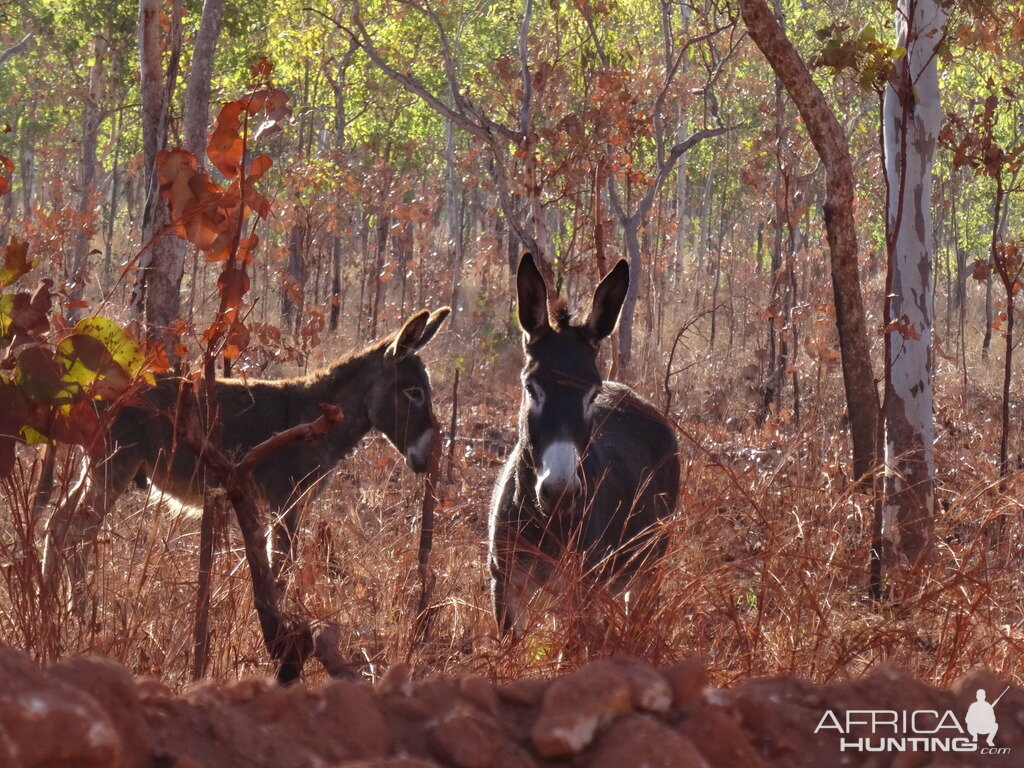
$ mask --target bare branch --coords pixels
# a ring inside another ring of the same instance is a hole
[[[300,441],[316,442],[324,437],[332,429],[341,422],[342,416],[340,409],[333,404],[321,403],[322,415],[312,422],[302,424],[274,434],[266,440],[250,449],[233,470],[239,473],[251,473],[255,465],[287,446]]]
[[[735,130],[740,126],[727,126],[700,130],[692,134],[683,141],[676,144],[672,147],[664,161],[660,163],[657,173],[654,180],[647,190],[636,210],[630,217],[642,221],[653,204],[657,194],[681,156],[701,142]]]
[[[0,68],[10,59],[26,50],[34,37],[34,33],[28,33],[22,40],[0,53]]]

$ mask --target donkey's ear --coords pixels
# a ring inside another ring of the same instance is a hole
[[[423,310],[408,320],[385,350],[385,358],[397,360],[414,351],[421,345],[420,341],[425,331],[430,314],[427,310]]]
[[[612,333],[618,321],[622,306],[625,300],[629,285],[629,267],[626,259],[620,259],[613,269],[603,278],[596,289],[590,312],[585,325],[594,340],[599,341]]]
[[[446,306],[436,310],[430,314],[417,346],[419,348],[423,346],[431,340],[452,311],[450,307]]]
[[[517,296],[518,318],[523,330],[531,339],[550,329],[547,304],[547,286],[531,254],[525,253],[521,259],[517,273]]]

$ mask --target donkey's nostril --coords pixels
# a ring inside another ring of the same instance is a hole
[[[544,508],[549,510],[559,504],[570,503],[580,491],[580,485],[577,479],[573,478],[569,483],[549,482],[541,481],[538,485],[538,500]]]

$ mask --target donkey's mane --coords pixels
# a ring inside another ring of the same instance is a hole
[[[336,375],[343,369],[349,368],[364,362],[375,354],[381,352],[389,346],[397,336],[400,331],[396,331],[388,335],[373,341],[361,348],[348,352],[324,367],[311,371],[305,375],[281,381],[284,383],[298,383],[311,384]]]
[[[559,330],[564,330],[570,327],[573,317],[571,312],[564,297],[559,296],[554,303],[552,308],[555,328]]]

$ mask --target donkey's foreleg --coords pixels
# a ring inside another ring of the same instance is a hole
[[[77,610],[83,607],[85,583],[93,548],[107,513],[138,470],[142,460],[127,454],[117,454],[99,463],[90,462],[79,481],[51,516],[46,536],[43,563],[43,585],[53,595],[59,585],[62,569],[66,570],[70,583],[73,607]]]
[[[541,588],[543,581],[540,564],[535,557],[509,548],[498,550],[493,548],[489,558],[493,610],[499,633],[504,636],[510,633],[517,639],[524,636],[529,626],[526,608],[531,598]]]
[[[52,594],[58,589],[62,573],[66,570],[74,594],[80,591],[84,581],[92,539],[97,535],[105,512],[102,504],[103,496],[90,472],[86,471],[72,490],[59,504],[50,518],[45,538],[42,570],[44,587]]]

